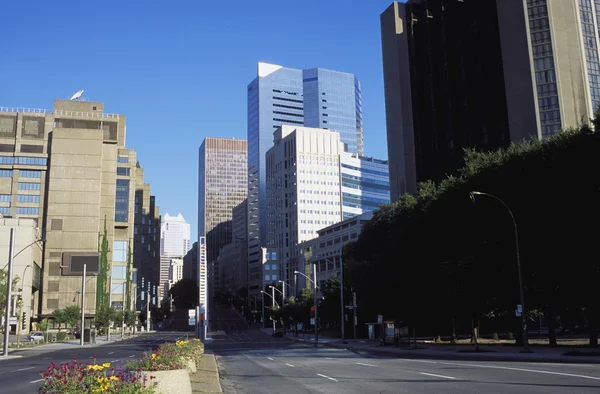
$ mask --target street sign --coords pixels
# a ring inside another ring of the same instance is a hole
[[[16,325],[17,323],[17,317],[13,316],[12,315],[9,319],[9,325],[14,325],[12,324]]]
[[[194,309],[189,309],[188,312],[188,316],[191,320],[191,318],[195,318],[196,316],[196,310]]]
[[[382,324],[383,322],[383,315],[378,315],[377,318],[377,322],[378,324]]]
[[[310,318],[310,324],[313,325],[315,324],[315,318]]]
[[[193,318],[189,318],[188,321],[188,325],[190,326],[194,326],[196,325],[196,321],[195,317]]]
[[[520,313],[522,313],[522,306],[523,305],[519,304],[517,306],[517,311]]]

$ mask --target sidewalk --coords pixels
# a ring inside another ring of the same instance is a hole
[[[194,373],[190,373],[190,379],[192,383],[192,389],[193,393],[221,393],[222,389],[220,383],[220,379],[219,372],[214,354],[209,350],[205,350],[205,351],[197,362],[197,371]]]
[[[365,351],[379,355],[415,358],[465,360],[492,361],[527,362],[572,363],[600,364],[600,349],[565,347],[559,347],[553,348],[541,346],[531,347],[532,353],[522,353],[522,348],[514,346],[494,345],[479,345],[479,351],[475,351],[474,345],[426,344],[417,343],[417,348],[395,347],[391,344],[380,346],[379,341],[359,340],[347,340],[347,344],[342,344],[340,338],[319,337],[319,343],[332,347],[346,349],[352,351]],[[292,337],[287,337],[300,342],[307,342],[314,343],[314,335],[310,334],[300,335],[296,338]]]
[[[62,350],[80,346],[80,339],[74,339],[72,340],[64,341],[44,344],[42,345],[22,347],[18,348],[14,347],[9,348],[9,353],[43,349],[48,351],[57,350]],[[106,336],[96,338],[96,343],[94,344],[85,343],[84,346],[89,348],[101,346],[120,341],[135,338],[146,333],[139,333],[134,335],[126,336],[123,339],[118,335],[111,336],[110,340],[106,340]],[[15,355],[12,357],[22,357],[22,355]]]

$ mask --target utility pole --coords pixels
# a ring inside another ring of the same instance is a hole
[[[317,294],[317,265],[315,261],[313,264],[313,271],[314,297],[315,319],[315,346],[318,346],[318,315]]]
[[[146,316],[147,314],[146,321],[146,332],[149,332],[150,330],[150,308],[149,310],[150,304],[150,292],[151,291],[147,290],[146,309]]]
[[[276,331],[276,323],[274,315],[275,300],[274,295],[274,286],[271,286],[272,292],[272,311],[271,318],[273,322],[273,335]]]
[[[344,295],[344,291],[343,268],[343,263],[342,256],[343,252],[341,248],[340,250],[340,284],[341,306],[341,332],[342,344],[343,344],[347,343],[345,339],[345,314]]]
[[[356,292],[353,291],[352,293],[353,297],[353,334],[355,341],[356,339],[356,331],[357,321],[357,317],[356,308],[357,310]]]
[[[8,351],[10,328],[11,301],[12,293],[12,277],[14,242],[14,228],[11,227],[10,230],[8,263],[7,286],[5,312],[4,339],[4,344],[3,355],[8,357]]]
[[[87,268],[87,266],[84,262],[83,266],[82,281],[81,305],[81,318],[80,341],[80,346],[84,346],[85,318],[85,291]]]

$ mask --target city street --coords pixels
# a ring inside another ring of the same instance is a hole
[[[93,356],[97,356],[97,363],[110,362],[114,368],[120,368],[131,359],[139,357],[146,351],[156,347],[161,343],[168,341],[174,341],[179,338],[186,337],[187,333],[181,332],[161,332],[157,333],[142,334],[132,339],[108,343],[102,346],[89,346],[81,347],[77,344],[69,343],[52,345],[20,350],[11,351],[10,356],[21,355],[23,358],[12,358],[4,361],[0,355],[0,392],[4,394],[14,394],[35,393],[41,384],[41,377],[39,372],[46,369],[50,362],[54,361],[57,365],[63,362],[70,362],[75,358],[80,361],[87,362],[93,362]]]
[[[212,323],[220,329],[213,333],[207,347],[216,353],[222,380],[223,392],[228,393],[272,393],[276,392],[295,393],[454,393],[596,393],[600,391],[600,365],[509,362],[494,362],[409,359],[374,355],[367,352],[356,352],[324,346],[316,348],[311,344],[294,342],[286,338],[273,338],[256,329],[247,328],[243,322],[235,319],[235,312],[221,309],[212,315]]]

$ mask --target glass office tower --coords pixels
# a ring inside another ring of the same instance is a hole
[[[273,131],[282,124],[323,128],[338,131],[349,152],[362,154],[363,149],[362,126],[362,108],[360,83],[353,74],[321,69],[300,70],[267,63],[258,63],[257,76],[248,86],[247,97],[248,105],[248,268],[249,294],[259,294],[262,274],[262,248],[266,241],[266,197],[265,154],[273,145]]]

